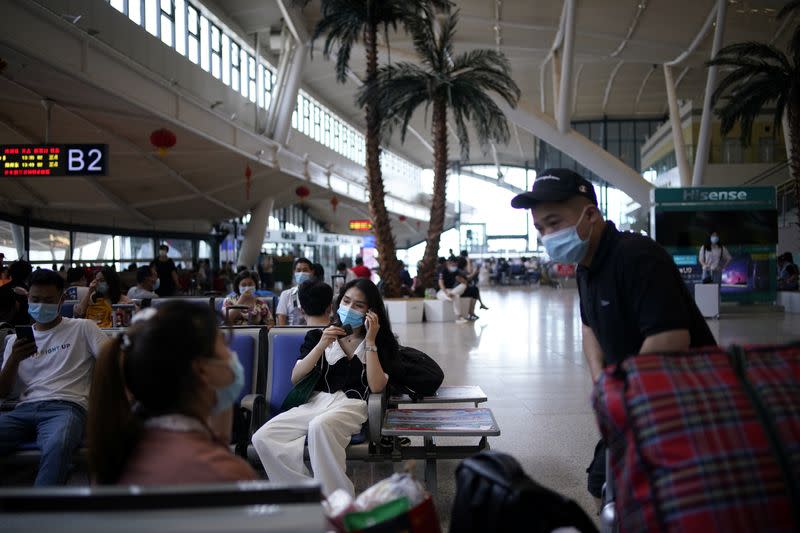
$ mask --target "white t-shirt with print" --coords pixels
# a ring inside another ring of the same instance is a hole
[[[88,399],[95,359],[108,338],[92,320],[80,319],[62,318],[61,323],[47,331],[37,331],[34,327],[34,337],[38,350],[36,354],[22,361],[19,365],[14,390],[19,393],[20,403],[48,400],[65,400],[81,405],[84,409],[88,409]],[[9,357],[17,335],[10,335],[6,345],[3,361],[4,366]]]
[[[297,294],[298,288],[293,287],[282,292],[280,296],[275,315],[283,314],[287,316],[287,325],[295,326],[300,325],[306,325],[305,314],[300,306]]]

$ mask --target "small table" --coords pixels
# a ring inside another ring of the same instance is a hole
[[[424,446],[419,457],[426,459],[425,478],[430,492],[436,494],[437,488],[436,459],[441,458],[465,458],[479,452],[487,447],[487,436],[500,436],[500,429],[490,408],[461,408],[459,409],[387,409],[384,420],[381,433],[386,436],[423,436]],[[477,437],[481,437],[480,444],[475,445],[436,447],[434,437]],[[404,449],[404,455],[411,456],[411,450]]]
[[[424,403],[432,404],[439,403],[473,403],[477,408],[479,403],[487,402],[487,397],[480,386],[466,385],[458,385],[456,386],[441,386],[434,395],[415,400],[406,394],[400,395],[392,395],[389,399],[389,405],[413,404]]]

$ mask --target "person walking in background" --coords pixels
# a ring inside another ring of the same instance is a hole
[[[359,256],[355,258],[355,266],[351,269],[353,273],[356,278],[371,279],[371,272],[368,267],[364,266],[364,262],[362,257]]]
[[[169,246],[162,243],[159,247],[159,257],[150,264],[156,269],[160,284],[158,290],[155,291],[159,296],[164,297],[175,296],[179,284],[179,280],[177,272],[177,268],[173,260],[168,257]]]
[[[722,274],[724,269],[730,262],[732,257],[726,247],[721,243],[719,235],[716,231],[712,231],[709,235],[706,241],[701,247],[698,256],[699,261],[702,268],[702,281],[705,283],[715,283],[720,284],[722,281]]]

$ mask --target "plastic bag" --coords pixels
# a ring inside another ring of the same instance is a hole
[[[414,479],[410,474],[404,473],[394,473],[393,475],[377,483],[366,490],[355,499],[355,507],[359,510],[366,511],[381,505],[403,497],[407,498],[411,507],[415,506],[421,502],[425,497],[426,493],[424,488],[421,483]]]

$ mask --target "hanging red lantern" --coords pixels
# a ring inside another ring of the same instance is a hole
[[[168,152],[166,151],[176,145],[177,139],[176,135],[171,131],[165,128],[161,128],[154,131],[150,135],[150,143],[157,148],[159,155],[163,157]]]
[[[331,196],[330,202],[333,212],[335,213],[339,203],[338,197],[334,196],[332,198]]]
[[[307,186],[301,185],[295,189],[295,193],[300,199],[301,204],[309,195],[310,197],[310,190]]]
[[[245,186],[246,200],[249,201],[250,197],[252,170],[248,163],[245,169],[244,173],[245,177]]]
[[[401,214],[398,218],[400,222],[404,222],[408,219],[407,218],[406,216]]]

